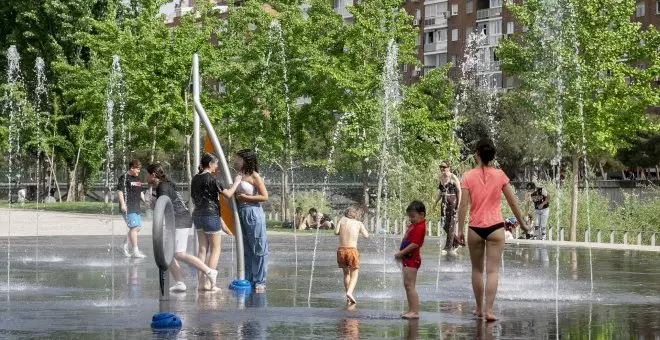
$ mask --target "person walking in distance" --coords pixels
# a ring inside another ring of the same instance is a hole
[[[142,189],[143,184],[138,176],[141,169],[141,164],[139,160],[134,159],[129,162],[127,172],[121,175],[118,181],[117,190],[117,194],[121,213],[128,226],[128,230],[126,238],[122,248],[123,253],[126,257],[143,258],[147,257],[138,249],[138,234],[141,228],[142,224],[140,212],[140,204],[145,202],[144,193]]]
[[[443,160],[439,165],[441,172],[439,188],[439,193],[434,205],[434,209],[441,200],[441,210],[443,218],[443,228],[446,233],[446,240],[445,245],[441,253],[444,254],[450,253],[455,254],[457,249],[462,245],[460,241],[456,236],[456,215],[461,199],[460,181],[457,176],[452,173],[448,163]]]
[[[550,197],[548,192],[545,188],[536,186],[533,182],[529,182],[526,186],[527,191],[534,206],[533,222],[534,228],[534,232],[536,239],[542,240],[546,239],[547,224],[549,216]]]

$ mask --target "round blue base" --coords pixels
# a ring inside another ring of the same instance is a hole
[[[170,313],[157,313],[152,316],[151,329],[165,329],[182,328],[182,322],[180,318],[176,314]]]
[[[234,280],[229,284],[229,289],[236,290],[251,290],[251,283],[247,280]]]

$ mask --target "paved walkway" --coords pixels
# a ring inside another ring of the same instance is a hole
[[[126,233],[127,229],[122,217],[118,215],[98,215],[42,211],[15,209],[0,208],[0,237],[5,237],[11,230],[11,236],[57,236],[80,235],[113,235],[113,229],[115,235]],[[506,241],[507,243],[522,244],[540,244],[548,246],[575,247],[591,247],[595,249],[610,249],[631,250],[660,252],[660,246],[653,246],[628,244],[592,243],[561,241],[548,241],[515,239]],[[143,227],[141,231],[141,235],[151,235],[152,227],[151,221],[143,218]],[[269,231],[269,234],[275,234],[290,235],[292,232]],[[314,236],[314,233],[299,233],[298,236]]]
[[[113,227],[115,235],[126,233],[127,228],[123,218],[119,215],[100,215],[67,213],[47,211],[43,211],[1,208],[0,211],[0,237],[4,237],[10,233],[13,236],[56,236],[79,235],[113,235]],[[140,233],[150,236],[152,227],[151,221],[143,219],[143,227]]]

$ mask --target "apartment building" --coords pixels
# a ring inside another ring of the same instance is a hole
[[[425,0],[424,6],[423,34],[419,37],[423,41],[424,49],[424,71],[439,67],[448,62],[452,63],[456,68],[450,71],[450,76],[455,79],[461,74],[457,68],[463,60],[467,38],[471,32],[476,32],[485,36],[480,47],[485,52],[479,54],[481,59],[477,69],[478,76],[488,78],[483,82],[496,89],[509,88],[514,87],[514,78],[503,74],[500,69],[500,62],[495,51],[499,40],[524,28],[516,22],[510,13],[506,10],[505,5],[509,0]],[[638,0],[635,14],[632,19],[641,22],[644,30],[651,25],[660,28],[660,0]],[[660,111],[658,107],[654,111]]]

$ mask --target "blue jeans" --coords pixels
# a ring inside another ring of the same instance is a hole
[[[245,279],[250,281],[254,285],[265,285],[266,280],[267,266],[268,245],[266,231],[265,215],[260,203],[247,203],[238,205],[238,211],[240,219],[243,238],[245,270]]]

